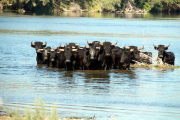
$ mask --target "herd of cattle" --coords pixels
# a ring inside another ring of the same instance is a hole
[[[121,48],[117,46],[114,46],[118,43],[104,42],[97,41],[89,42],[87,40],[88,46],[82,47],[81,48],[78,44],[72,43],[67,44],[63,46],[60,46],[54,49],[51,49],[51,47],[46,47],[47,43],[39,42],[31,42],[31,47],[35,48],[36,50],[37,55],[36,60],[37,60],[37,64],[46,64],[50,67],[65,68],[65,70],[73,70],[77,69],[88,70],[97,70],[102,69],[107,70],[111,68],[117,69],[126,70],[130,68],[130,64],[134,64],[137,62],[151,64],[152,62],[152,53],[150,52],[140,52],[144,49],[144,45],[143,47],[131,46]],[[170,45],[168,46],[161,45],[155,46],[154,44],[154,49],[159,51],[158,52],[158,57],[165,63],[172,65],[174,65],[174,62],[175,58],[174,53],[170,52],[166,52],[166,51]]]

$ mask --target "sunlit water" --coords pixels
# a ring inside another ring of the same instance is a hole
[[[85,71],[78,70],[76,71],[68,71],[49,68],[44,65],[37,65],[35,49],[30,47],[30,42],[40,41],[47,42],[47,46],[56,47],[70,42],[74,42],[83,46],[87,45],[87,40],[92,41],[110,41],[114,44],[118,40],[118,46],[130,45],[141,46],[145,46],[145,51],[153,52],[153,56],[158,53],[153,48],[153,42],[155,45],[162,44],[166,45],[171,44],[168,50],[175,53],[175,65],[180,67],[180,54],[179,50],[180,40],[180,16],[176,15],[172,16],[167,16],[159,15],[155,16],[151,15],[143,15],[139,14],[135,15],[131,14],[127,15],[118,14],[73,14],[67,13],[49,16],[43,15],[25,15],[13,13],[0,13],[0,96],[3,101],[3,107],[10,109],[16,109],[18,108],[24,110],[25,107],[33,107],[35,98],[40,96],[49,107],[53,103],[57,103],[58,116],[63,117],[78,117],[89,118],[94,116],[98,119],[107,119],[111,118],[122,119],[180,119],[180,68],[168,69],[163,69],[151,68],[147,69],[143,68],[133,68],[127,71],[113,70],[103,71],[105,70]]]

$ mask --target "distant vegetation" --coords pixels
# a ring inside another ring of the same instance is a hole
[[[42,13],[51,13],[55,11],[53,10],[64,11],[84,11],[103,12],[163,12],[180,12],[180,0],[0,0],[0,9],[5,10],[20,10],[33,12]]]

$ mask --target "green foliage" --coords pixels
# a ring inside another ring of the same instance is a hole
[[[151,10],[153,12],[161,12],[163,7],[162,3],[161,2],[157,2],[157,4],[156,2]]]
[[[56,105],[57,104],[53,104],[51,107],[51,111],[49,114],[45,104],[42,100],[41,98],[36,98],[35,101],[34,106],[35,110],[28,108],[29,107],[25,108],[25,109],[23,117],[22,116],[20,111],[18,110],[12,111],[14,112],[8,111],[6,108],[5,110],[8,114],[8,115],[10,118],[10,120],[58,120],[59,118],[57,114]]]
[[[72,3],[79,7],[78,8],[85,10],[91,11],[95,11],[104,12],[102,11],[108,12],[112,12],[122,10],[124,10],[128,3],[132,3],[131,5],[141,9],[145,9],[146,11],[157,12],[161,12],[164,4],[161,3],[166,3],[167,8],[168,7],[172,7],[173,4],[180,4],[180,0],[134,0],[134,4],[132,0],[3,0],[4,8],[5,9],[9,9],[14,10],[23,9],[27,11],[35,12],[40,13],[50,13],[54,12],[55,7],[60,10],[72,10]]]
[[[121,3],[121,9],[124,9],[126,4],[129,2],[126,0],[122,0]]]
[[[150,5],[146,2],[143,4],[143,9],[147,10],[145,11],[150,11],[151,9]]]
[[[146,0],[135,0],[135,2],[137,6],[138,7],[142,9],[144,5],[145,1]]]

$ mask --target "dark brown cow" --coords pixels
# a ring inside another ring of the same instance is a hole
[[[35,48],[36,49],[37,57],[36,58],[37,64],[43,64],[43,60],[42,51],[41,51],[45,46],[46,48],[46,44],[48,43],[44,42],[46,43],[40,42],[33,42],[35,43],[31,42],[31,47]]]
[[[153,44],[155,50],[158,50],[158,56],[161,60],[162,59],[163,62],[171,65],[174,65],[175,57],[174,53],[170,52],[166,52],[166,51],[170,45],[166,46],[164,45],[160,45],[156,46]]]

